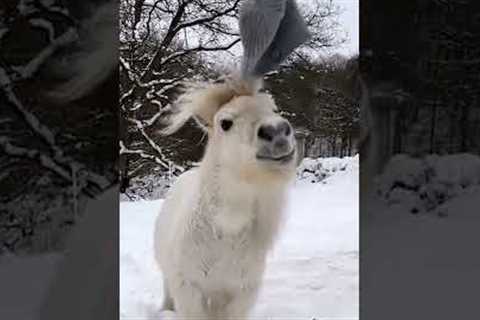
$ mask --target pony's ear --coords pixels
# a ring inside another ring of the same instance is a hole
[[[232,87],[226,83],[192,83],[187,85],[185,91],[177,100],[175,104],[177,112],[171,115],[168,121],[168,126],[161,132],[165,135],[172,134],[177,131],[191,118],[195,119],[198,125],[205,130],[210,127],[213,127],[213,120],[215,115],[220,108],[234,97],[236,94]]]
[[[192,83],[187,85],[184,93],[179,97],[175,103],[175,105],[177,112],[171,115],[168,120],[168,126],[162,130],[162,133],[167,135],[175,133],[177,131],[191,118],[195,119],[201,128],[205,130],[209,127],[213,126],[213,119],[215,114],[220,108],[224,104],[233,98],[233,93],[225,87],[223,83],[218,84],[206,83]]]

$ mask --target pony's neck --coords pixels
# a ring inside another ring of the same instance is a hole
[[[281,217],[285,203],[285,195],[288,184],[287,180],[281,180],[277,183],[272,183],[267,186],[245,181],[236,173],[234,168],[228,168],[219,161],[216,151],[208,146],[200,168],[200,186],[201,190],[200,201],[204,214],[209,216],[214,225],[215,229],[220,231],[224,235],[235,237],[239,236],[246,230],[255,230],[255,241],[263,244],[263,248],[269,248],[281,222]]]
[[[217,154],[213,148],[208,147],[200,167],[201,175],[201,185],[206,194],[220,199],[224,202],[230,203],[237,201],[242,201],[247,204],[255,196],[257,187],[242,180],[236,173],[237,168],[229,168],[220,162],[217,156]]]
[[[200,200],[204,214],[209,215],[216,226],[220,230],[225,234],[235,235],[240,233],[247,227],[252,224],[255,219],[257,212],[256,207],[260,198],[255,185],[251,185],[240,179],[232,172],[232,168],[228,168],[219,161],[215,151],[207,150],[200,167]]]

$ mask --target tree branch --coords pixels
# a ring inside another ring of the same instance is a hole
[[[208,22],[210,22],[218,18],[236,10],[240,1],[241,0],[236,0],[233,5],[225,10],[217,12],[210,16],[193,20],[188,22],[182,23],[177,26],[176,31],[177,32],[182,29],[198,25],[204,24]]]
[[[228,50],[238,43],[242,39],[238,38],[236,39],[230,43],[224,46],[212,47],[204,47],[201,45],[194,48],[189,49],[171,54],[171,55],[166,57],[161,63],[160,66],[162,66],[178,58],[189,54],[194,52],[198,52],[203,51],[201,52],[221,51]]]

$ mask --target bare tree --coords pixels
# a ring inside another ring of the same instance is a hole
[[[121,110],[120,137],[121,150],[120,161],[121,177],[124,191],[128,183],[129,177],[134,169],[129,165],[135,161],[135,169],[142,165],[151,165],[176,172],[182,172],[183,168],[171,162],[168,147],[171,143],[158,143],[156,138],[159,122],[171,109],[171,102],[183,81],[213,73],[223,59],[234,60],[240,50],[240,42],[237,19],[242,0],[180,0],[176,1],[162,0],[146,1],[122,0],[120,7],[120,58],[121,85],[120,106]],[[305,17],[313,35],[312,39],[298,54],[306,55],[336,45],[338,41],[337,25],[334,19],[339,12],[338,8],[332,1],[316,0],[304,6]]]
[[[49,246],[33,247],[33,241],[38,239],[43,231],[58,235],[74,224],[83,202],[89,197],[93,197],[111,185],[116,179],[113,161],[118,153],[114,145],[116,127],[111,125],[115,118],[115,105],[117,89],[109,79],[102,78],[97,85],[102,85],[102,97],[89,95],[78,101],[59,102],[44,92],[51,93],[53,89],[68,81],[74,68],[71,64],[59,69],[60,61],[71,61],[70,53],[79,47],[81,41],[85,47],[86,35],[83,16],[75,17],[61,1],[11,1],[8,5],[0,4],[0,187],[0,251],[33,250],[47,250]],[[97,138],[102,131],[102,139]]]

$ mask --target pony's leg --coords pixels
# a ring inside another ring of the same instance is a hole
[[[229,304],[225,306],[224,310],[218,315],[220,315],[219,319],[226,320],[244,320],[248,319],[249,312],[253,305],[255,301],[256,297],[256,292],[253,290],[247,290],[236,294],[232,299]]]
[[[167,282],[167,279],[164,279],[163,287],[164,289],[163,294],[164,292],[164,296],[161,310],[168,310],[173,311],[175,310],[174,305],[174,301],[170,293]]]
[[[201,319],[210,320],[210,316],[208,311],[206,308],[205,298],[199,288],[191,284],[185,282],[180,286],[176,286],[174,293],[174,302],[178,320],[189,319]]]

